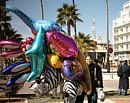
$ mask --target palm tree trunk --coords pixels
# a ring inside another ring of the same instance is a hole
[[[42,15],[42,20],[44,20],[44,13],[42,0],[40,0],[40,3]]]
[[[75,25],[74,27],[75,37],[76,39],[77,34],[76,23],[76,19],[74,22],[75,22],[74,26]]]
[[[67,25],[68,35],[71,36],[71,28],[69,23],[67,21]]]
[[[107,72],[109,73],[110,72],[110,68],[109,55],[109,20],[108,15],[109,17],[108,10],[108,0],[106,0],[106,29],[107,43],[107,56],[106,54],[107,62]]]
[[[76,24],[76,20],[74,20],[74,27],[75,37],[75,39],[77,35]],[[75,0],[72,0],[73,4],[74,7],[75,4]]]
[[[74,6],[75,4],[75,0],[72,0],[73,4]]]

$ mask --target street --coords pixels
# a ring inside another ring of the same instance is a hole
[[[104,90],[105,92],[109,91],[107,92],[112,91],[114,91],[118,89],[118,84],[119,76],[118,78],[116,72],[112,73],[109,73],[103,72],[103,78]],[[24,86],[17,94],[34,94],[29,88],[29,86],[33,83],[27,82],[26,83],[25,81]],[[111,98],[110,95],[108,99],[106,96],[106,101],[105,99],[104,103],[121,103],[123,102],[118,102],[122,100],[118,100],[122,98],[120,98],[116,99],[118,98]],[[39,102],[39,103],[43,103],[44,102],[42,101],[46,101],[47,103],[53,103],[51,102],[47,102],[48,101],[46,100],[51,101],[54,99],[49,100],[51,99],[48,100],[48,97],[36,99],[36,97],[33,98],[35,99],[32,99],[28,100],[32,102],[33,100],[33,103],[36,103],[34,102],[38,100],[41,101],[43,102]],[[127,101],[125,102],[125,99],[126,98],[123,99],[124,103],[125,103],[129,103],[130,102],[127,102],[129,100],[127,98],[126,100]],[[60,100],[55,99],[58,101],[54,103],[63,103],[61,102],[57,102]],[[87,100],[85,100],[84,103],[87,103]],[[99,99],[98,102],[99,103],[100,103]],[[51,98],[50,96],[49,98]],[[112,99],[109,99],[110,98]]]
[[[119,78],[116,73],[103,73],[103,77],[104,91],[106,91],[117,90],[118,88],[118,82]],[[33,94],[33,93],[29,88],[29,86],[32,84],[30,82],[26,82],[24,85],[24,87],[17,93],[20,94]],[[130,89],[130,84],[129,87]],[[129,79],[129,81],[130,81],[130,80]]]
[[[119,77],[117,77],[117,74],[115,73],[112,74],[112,73],[103,73],[103,78],[104,78],[103,83],[104,84],[104,90],[106,92],[107,91],[109,92],[109,91],[114,91],[118,89],[118,80],[119,80]],[[129,101],[130,99],[127,98],[128,99],[120,97],[120,98],[113,98],[112,96],[111,97],[109,96],[109,98],[108,97],[106,97],[106,100],[103,103],[122,103],[123,100],[123,103],[129,103],[128,101]],[[55,99],[48,100],[47,98],[41,98],[41,99],[33,99],[33,100],[30,100],[31,102],[33,101],[33,102],[35,102],[39,100],[39,103],[43,103],[43,100],[45,103],[53,103],[54,102],[54,103],[63,103],[63,102],[58,102],[59,100],[55,100],[55,102],[53,100]],[[23,93],[24,94],[25,93],[26,94],[28,90],[28,93],[34,93],[27,88],[29,87],[30,83],[25,83],[25,86],[22,91],[22,89],[20,93]],[[87,103],[87,100],[84,101],[84,103]],[[98,100],[98,103],[102,103],[102,102],[101,102]],[[111,98],[110,100],[109,98]],[[53,101],[53,102],[50,101]],[[26,89],[25,88],[26,88]],[[116,93],[116,92],[115,92]],[[46,102],[45,101],[46,101]]]
[[[104,89],[105,91],[116,90],[118,89],[118,80],[104,80]]]

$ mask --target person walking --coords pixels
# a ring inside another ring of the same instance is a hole
[[[118,95],[121,95],[121,91],[122,93],[123,92],[124,97],[127,93],[128,88],[129,90],[129,80],[130,72],[130,68],[127,63],[127,60],[124,60],[123,65],[119,66],[118,71],[117,69],[117,74],[120,78],[119,79],[118,91]],[[122,90],[123,90],[124,91],[122,91]]]
[[[86,61],[88,65],[90,72],[91,81],[92,85],[92,91],[90,95],[87,95],[88,101],[88,103],[97,103],[98,94],[97,93],[96,88],[98,87],[103,88],[103,85],[102,74],[100,66],[97,64],[97,60],[95,64],[92,60],[92,56],[91,55],[87,55],[86,57]],[[79,96],[77,96],[76,101],[75,103],[83,103],[85,95],[87,94],[83,91],[81,95]]]

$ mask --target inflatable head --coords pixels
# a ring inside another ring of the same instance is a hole
[[[72,73],[75,74],[79,72],[81,72],[82,68],[81,64],[76,60],[74,60],[71,64],[70,68],[71,68]]]

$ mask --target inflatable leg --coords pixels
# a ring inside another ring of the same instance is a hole
[[[79,50],[78,56],[78,60],[82,66],[83,68],[83,79],[84,80],[80,81],[80,83],[84,91],[89,95],[90,94],[92,90],[92,86],[90,76],[90,72],[88,67],[84,56],[82,52]]]

